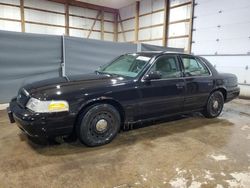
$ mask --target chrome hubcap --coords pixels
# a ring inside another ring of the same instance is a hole
[[[103,132],[107,129],[108,125],[107,121],[104,119],[100,119],[96,124],[96,130],[99,132]]]
[[[218,101],[214,101],[213,104],[213,108],[216,109],[217,109],[219,105]]]

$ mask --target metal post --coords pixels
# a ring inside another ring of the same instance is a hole
[[[66,54],[64,53],[66,53],[65,48],[65,37],[63,34],[62,39],[62,61],[61,66],[62,76],[65,77],[66,76],[65,69],[66,58]]]
[[[138,42],[137,45],[137,52],[141,52],[141,43]]]

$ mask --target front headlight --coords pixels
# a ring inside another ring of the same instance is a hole
[[[30,98],[26,106],[29,109],[35,112],[43,113],[58,112],[69,111],[69,106],[67,101],[60,100],[42,101],[39,100],[35,98]]]

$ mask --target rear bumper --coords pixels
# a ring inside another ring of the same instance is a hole
[[[7,110],[9,117],[9,119],[11,123],[16,123],[17,125],[23,132],[32,137],[52,137],[62,135],[66,135],[70,134],[73,130],[74,121],[75,117],[71,114],[69,112],[51,113],[35,113],[30,111],[30,110],[20,107],[17,103],[15,99],[14,99],[10,102],[10,106]]]
[[[238,87],[235,88],[227,91],[227,97],[225,102],[228,102],[238,97],[240,93],[240,88]]]

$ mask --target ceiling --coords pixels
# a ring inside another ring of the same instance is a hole
[[[93,4],[107,7],[112,8],[118,9],[125,6],[135,3],[135,2],[139,0],[77,0],[80,1],[85,2]]]

